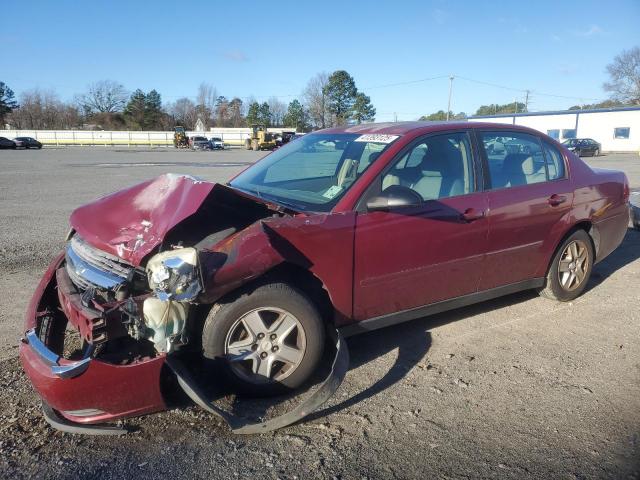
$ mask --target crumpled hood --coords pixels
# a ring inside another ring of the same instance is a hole
[[[83,239],[97,248],[117,256],[129,263],[138,266],[144,257],[160,244],[168,231],[177,224],[196,212],[202,203],[216,185],[187,175],[165,174],[154,179],[114,193],[76,209],[71,215],[70,224]]]

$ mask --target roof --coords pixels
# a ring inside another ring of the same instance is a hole
[[[436,130],[446,126],[447,128],[464,127],[469,127],[468,122],[453,122],[439,121],[435,122],[427,121],[408,121],[406,122],[395,122],[373,123],[354,125],[350,125],[322,130],[323,133],[348,133],[371,134],[403,135],[417,129],[428,129],[430,127]]]
[[[416,130],[421,130],[422,133],[460,128],[493,128],[502,124],[486,122],[448,121],[415,121],[411,122],[398,122],[374,123],[337,127],[322,130],[312,133],[347,133],[370,134],[399,135],[403,135]],[[531,130],[527,127],[510,124],[504,124],[504,127],[517,130]]]
[[[570,110],[548,111],[535,112],[513,113],[506,113],[491,115],[477,115],[469,117],[471,119],[496,118],[505,118],[533,116],[561,115],[570,114],[599,113],[630,111],[640,111],[640,106],[633,106],[629,107],[620,107],[596,109],[578,109]]]

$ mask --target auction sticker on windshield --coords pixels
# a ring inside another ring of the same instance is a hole
[[[360,136],[353,141],[358,142],[364,142],[379,143],[383,143],[388,144],[396,140],[400,136],[396,135],[376,134],[365,134]]]

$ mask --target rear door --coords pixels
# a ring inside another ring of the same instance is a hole
[[[392,186],[411,189],[420,194],[424,200],[419,206],[390,209],[386,211],[359,212],[356,220],[354,259],[354,316],[358,320],[387,315],[475,292],[480,278],[487,241],[488,228],[485,214],[487,207],[486,195],[482,191],[478,166],[470,134],[466,130],[418,138],[400,153],[370,189],[369,195],[375,195]]]
[[[573,189],[568,177],[564,159],[556,147],[536,135],[514,131],[487,131],[479,130],[477,134],[483,153],[488,180],[487,184],[489,211],[488,218],[489,230],[486,266],[481,282],[481,290],[516,283],[538,277],[548,261],[550,243],[564,216],[570,211],[573,199]],[[506,139],[507,149],[498,153],[489,147],[494,144],[496,138]]]

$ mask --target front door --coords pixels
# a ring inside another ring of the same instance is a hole
[[[477,170],[470,135],[466,130],[424,137],[411,144],[378,180],[381,192],[393,185],[415,190],[424,201],[418,206],[359,213],[356,220],[354,259],[354,316],[357,321],[407,310],[477,291],[487,245],[488,223],[486,218],[487,202],[485,194],[477,188]]]

